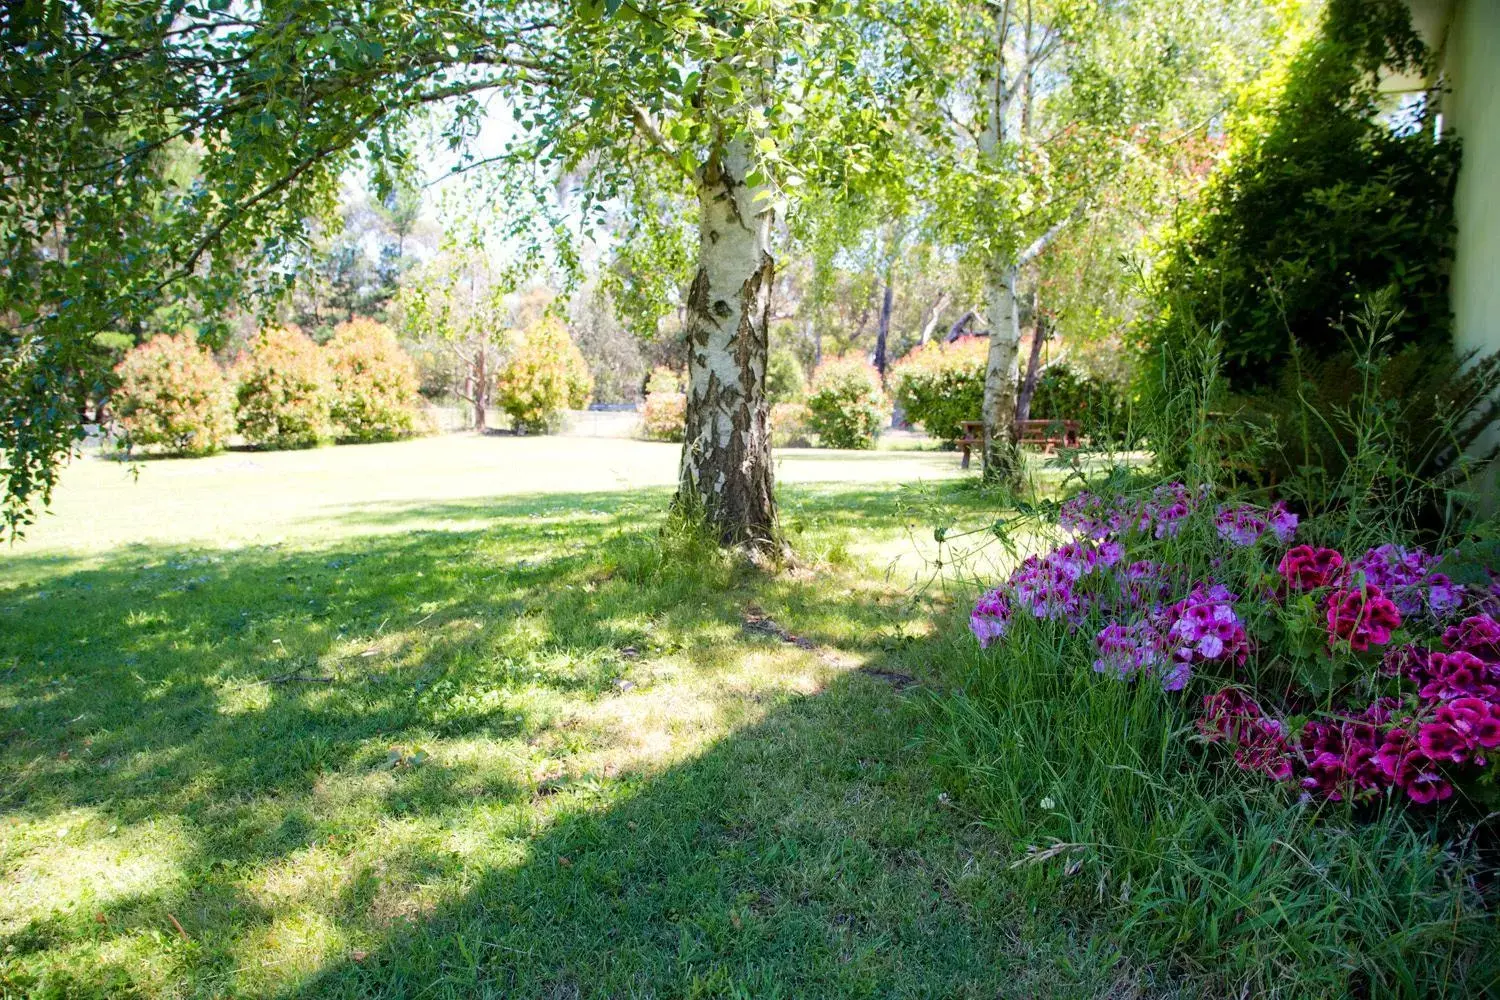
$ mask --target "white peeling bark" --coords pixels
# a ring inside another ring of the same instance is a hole
[[[1019,480],[1021,469],[1016,411],[1018,379],[1018,353],[1020,337],[1017,292],[1019,269],[1015,264],[997,260],[985,272],[985,306],[990,335],[983,403],[984,443],[983,475],[987,479],[1013,483]]]
[[[746,183],[755,165],[746,142],[729,142],[699,171],[700,241],[698,268],[688,299],[687,332],[689,355],[686,423],[677,505],[700,515],[725,544],[767,545],[774,542],[776,525],[768,415],[765,388],[770,302],[774,265],[769,242],[775,207],[769,197],[756,198],[765,188]]]

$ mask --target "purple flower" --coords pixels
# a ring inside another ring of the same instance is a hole
[[[1268,524],[1277,542],[1284,545],[1290,542],[1294,536],[1299,524],[1299,519],[1297,515],[1289,510],[1284,502],[1276,501],[1270,507],[1268,519]]]
[[[1113,623],[1101,630],[1096,637],[1098,656],[1094,662],[1094,671],[1101,673],[1108,673],[1123,680],[1138,672],[1148,671],[1163,660],[1163,639],[1148,620],[1140,620],[1128,625]]]
[[[1223,586],[1199,584],[1188,597],[1167,609],[1167,643],[1174,661],[1187,664],[1223,660],[1242,665],[1249,655],[1249,640],[1242,623],[1232,607],[1236,597]]]
[[[1408,549],[1391,542],[1369,550],[1350,563],[1350,570],[1363,575],[1366,582],[1379,588],[1403,616],[1412,616],[1425,609],[1428,596],[1422,588],[1438,560],[1420,548]]]
[[[1267,511],[1248,504],[1225,505],[1219,508],[1215,518],[1215,526],[1221,538],[1237,546],[1246,547],[1256,544],[1268,531],[1281,545],[1289,542],[1295,534],[1299,521],[1298,516],[1290,511],[1284,502],[1276,501]]]
[[[970,628],[979,642],[981,648],[987,648],[995,641],[1003,637],[1008,629],[1012,613],[1010,602],[1000,590],[994,590],[985,594],[977,603],[970,616]]]
[[[1221,538],[1237,546],[1247,547],[1255,544],[1268,527],[1266,519],[1258,509],[1248,505],[1221,506],[1215,518],[1215,525],[1218,533]]]

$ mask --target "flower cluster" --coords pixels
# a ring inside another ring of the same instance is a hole
[[[1500,744],[1500,574],[1492,573],[1489,588],[1460,584],[1438,570],[1445,560],[1418,548],[1386,543],[1356,555],[1294,542],[1299,518],[1284,505],[1212,504],[1208,492],[1172,483],[1139,497],[1102,498],[1085,492],[1062,504],[1061,522],[1074,539],[1024,561],[1001,587],[986,594],[974,608],[969,625],[983,648],[1005,639],[1019,615],[1073,633],[1086,626],[1094,635],[1093,671],[1119,681],[1149,679],[1167,691],[1182,690],[1203,674],[1229,679],[1234,685],[1205,696],[1198,728],[1206,742],[1228,745],[1239,768],[1299,787],[1305,796],[1355,802],[1394,791],[1419,804],[1452,798],[1456,782],[1487,763]],[[1305,723],[1290,725],[1242,686],[1256,676],[1242,673],[1257,653],[1245,616],[1249,613],[1260,642],[1271,644],[1255,666],[1261,680],[1272,679],[1276,703],[1299,717],[1316,705],[1326,709]],[[1216,539],[1222,549],[1205,555],[1198,570],[1160,558],[1195,516],[1215,529],[1190,537]],[[1332,695],[1307,690],[1288,664],[1311,661],[1336,678]],[[1253,549],[1269,558],[1256,570],[1256,556],[1234,556],[1234,550]]]
[[[1254,545],[1269,532],[1278,543],[1284,544],[1291,540],[1296,531],[1299,521],[1298,516],[1289,510],[1283,502],[1277,501],[1267,510],[1244,504],[1226,505],[1219,508],[1215,518],[1215,527],[1220,537],[1236,546],[1245,547]]]
[[[1486,613],[1469,617],[1444,632],[1441,651],[1406,645],[1386,655],[1387,673],[1395,674],[1416,689],[1404,698],[1380,697],[1362,711],[1311,720],[1303,728],[1291,759],[1302,775],[1300,782],[1306,793],[1335,801],[1363,799],[1396,788],[1415,803],[1425,804],[1448,799],[1454,794],[1453,773],[1463,767],[1486,767],[1487,753],[1500,746],[1500,624]],[[1232,689],[1205,698],[1200,729],[1247,748],[1244,759],[1237,749],[1235,759],[1248,769],[1266,770],[1249,764],[1264,741],[1223,723],[1227,711],[1246,700]],[[1260,718],[1259,705],[1248,717]],[[1293,777],[1289,770],[1277,780]]]
[[[1384,645],[1390,642],[1392,630],[1400,628],[1402,620],[1399,610],[1384,594],[1378,586],[1366,584],[1360,589],[1334,589],[1327,598],[1326,611],[1329,645],[1342,642],[1355,651],[1364,652],[1372,645]]]
[[[1411,616],[1426,610],[1438,619],[1462,606],[1466,589],[1444,575],[1433,571],[1440,560],[1419,548],[1411,549],[1393,544],[1384,544],[1368,551],[1350,563],[1350,573],[1381,589],[1403,615]]]
[[[1244,770],[1260,772],[1277,781],[1287,780],[1293,776],[1293,756],[1284,725],[1280,721],[1266,716],[1258,703],[1237,689],[1228,688],[1204,698],[1204,713],[1198,724],[1199,731],[1210,742],[1227,741],[1234,745],[1234,761]]]
[[[970,617],[971,630],[978,640],[982,648],[987,648],[993,642],[1004,637],[1011,620],[1011,604],[1003,592],[996,590],[984,595],[977,603]]]
[[[1277,568],[1289,589],[1296,591],[1310,591],[1333,585],[1344,578],[1345,566],[1342,555],[1337,550],[1300,545],[1289,549],[1282,559]]]

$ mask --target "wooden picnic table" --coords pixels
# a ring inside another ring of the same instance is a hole
[[[1038,418],[1022,421],[1020,443],[1024,445],[1041,445],[1044,453],[1048,453],[1058,446],[1073,448],[1079,446],[1080,422],[1072,419]],[[983,421],[961,421],[963,435],[958,443],[962,449],[961,468],[970,468],[971,448],[983,445]]]

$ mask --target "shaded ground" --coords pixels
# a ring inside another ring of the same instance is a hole
[[[1109,954],[1076,951],[1065,922],[1009,900],[988,840],[963,828],[910,748],[930,606],[871,570],[867,556],[906,549],[922,503],[969,504],[952,486],[917,495],[881,478],[932,456],[821,456],[800,469],[848,468],[841,482],[783,487],[784,516],[813,565],[798,573],[766,578],[659,530],[668,489],[648,486],[663,456],[636,442],[470,439],[149,464],[134,488],[108,462],[89,463],[70,474],[55,521],[5,558],[0,584],[0,992],[40,996],[513,996],[1074,996],[1108,989]]]

